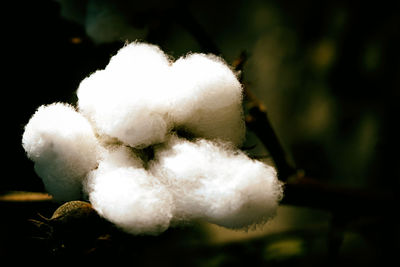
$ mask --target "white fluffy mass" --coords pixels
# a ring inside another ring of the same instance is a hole
[[[132,234],[157,234],[166,230],[169,226],[170,221],[172,217],[172,210],[173,204],[171,195],[167,188],[161,184],[159,180],[144,169],[141,160],[125,147],[121,147],[113,151],[107,152],[101,161],[98,168],[90,173],[86,182],[85,190],[89,195],[89,199],[93,206],[101,216],[114,223],[124,230]]]
[[[252,160],[242,152],[223,144],[216,143],[202,139],[195,142],[190,142],[182,139],[175,138],[161,149],[156,150],[156,159],[150,168],[160,180],[168,186],[174,197],[175,203],[174,215],[176,220],[183,220],[202,219],[226,227],[235,229],[248,227],[255,224],[261,224],[274,215],[278,202],[282,196],[282,189],[281,184],[277,179],[275,168],[258,161]]]
[[[274,215],[282,194],[282,184],[278,181],[275,169],[264,163],[251,159],[237,148],[242,144],[245,133],[242,105],[242,87],[235,74],[222,59],[212,55],[190,54],[175,61],[167,56],[156,46],[143,43],[132,43],[123,47],[110,61],[105,69],[96,71],[82,81],[77,91],[78,100],[77,109],[67,104],[57,103],[40,107],[26,126],[22,142],[29,158],[35,162],[35,170],[42,179],[47,190],[56,200],[63,201],[83,198],[89,200],[100,215],[127,232],[133,234],[159,234],[169,227],[195,220],[203,220],[233,229],[244,229],[264,223]]]
[[[57,200],[64,201],[78,199],[81,195],[82,182],[90,170],[96,167],[99,153],[101,149],[90,124],[87,120],[70,105],[60,103],[56,103],[46,106],[41,106],[32,117],[27,125],[26,125],[22,140],[22,144],[29,158],[35,162],[35,170],[42,179],[46,189]]]
[[[79,111],[87,117],[95,126],[99,134],[111,136],[132,147],[141,148],[164,142],[172,128],[183,129],[196,136],[208,138],[215,138],[232,142],[236,145],[240,145],[244,138],[245,132],[244,121],[242,117],[242,88],[235,75],[225,62],[215,56],[200,54],[193,54],[179,59],[174,63],[156,46],[140,43],[131,43],[123,48],[113,57],[105,69],[96,72],[82,81],[77,91]]]
[[[193,54],[178,59],[172,66],[171,70],[174,80],[173,89],[171,93],[173,105],[170,111],[175,124],[179,127],[183,128],[196,136],[212,139],[218,139],[229,141],[238,146],[242,143],[245,133],[245,127],[242,112],[242,87],[235,75],[225,62],[216,56],[200,54]]]
[[[169,65],[169,60],[158,47],[150,45],[133,43],[120,50],[117,55],[111,58],[110,62],[104,70],[99,70],[82,81],[77,91],[79,111],[87,117],[94,125],[99,134],[114,137],[132,147],[145,147],[157,143],[163,142],[171,126],[168,116],[167,104],[165,100],[166,91]]]

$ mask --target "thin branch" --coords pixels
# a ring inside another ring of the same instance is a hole
[[[13,203],[11,202],[16,203],[21,202],[19,203],[30,202],[45,202],[50,201],[53,199],[52,198],[49,194],[40,192],[15,191],[6,191],[0,193],[0,203],[8,203],[6,202]]]
[[[257,136],[272,156],[276,166],[280,180],[285,181],[292,175],[296,173],[296,170],[289,162],[282,146],[272,126],[268,117],[266,108],[249,89],[249,88],[243,80],[243,69],[247,59],[247,54],[243,51],[238,58],[232,64],[234,68],[239,74],[239,79],[243,85],[247,108],[249,113],[246,117],[246,124]]]

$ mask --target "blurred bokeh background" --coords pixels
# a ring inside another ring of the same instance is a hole
[[[169,0],[124,1],[98,0],[43,0],[39,1],[6,1],[2,8],[2,45],[3,81],[2,85],[3,153],[3,174],[0,180],[0,191],[18,190],[31,191],[43,191],[43,185],[34,172],[33,165],[26,157],[21,144],[22,129],[38,106],[55,102],[75,103],[75,92],[81,80],[92,72],[105,66],[112,55],[127,42],[138,40],[154,43],[175,58],[190,52],[218,53],[230,64],[244,51],[249,55],[243,70],[243,78],[248,87],[266,107],[272,125],[291,161],[309,176],[326,184],[387,194],[397,194],[399,186],[399,147],[398,106],[400,95],[400,10],[397,1],[295,1],[281,0],[191,1]],[[278,211],[277,218],[261,229],[247,233],[230,231],[211,225],[197,226],[203,232],[198,235],[180,235],[175,241],[181,244],[202,244],[202,250],[192,254],[192,266],[242,266],[246,264],[273,266],[325,266],[333,261],[341,266],[362,265],[372,266],[391,257],[398,247],[398,228],[395,222],[387,223],[392,217],[381,220],[368,217],[354,223],[344,231],[339,255],[333,260],[329,256],[329,237],[332,233],[332,213],[294,205],[283,205]],[[268,157],[268,152],[253,133],[249,130],[246,145],[253,156]],[[178,266],[179,259],[170,260],[172,265]],[[377,211],[372,209],[371,216]]]

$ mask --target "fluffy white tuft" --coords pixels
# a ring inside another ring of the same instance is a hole
[[[169,226],[172,215],[173,204],[171,194],[155,177],[148,173],[145,169],[140,167],[141,164],[140,159],[132,155],[126,148],[113,151],[104,157],[100,163],[98,169],[91,172],[86,182],[85,190],[89,196],[90,201],[99,214],[125,231],[132,234],[145,234],[156,235],[166,230]]]
[[[169,69],[169,60],[163,52],[156,46],[138,43],[131,43],[120,50],[116,55],[112,57],[108,65],[105,69],[96,72],[82,81],[77,91],[79,111],[87,117],[94,125],[99,134],[114,137],[132,147],[145,147],[157,143],[163,142],[171,126],[168,118],[167,105],[163,96],[166,92],[165,87]]]
[[[192,54],[178,60],[172,64],[168,58],[157,46],[139,43],[131,43],[123,48],[112,58],[105,69],[97,71],[82,81],[77,92],[79,110],[93,123],[100,134],[115,137],[129,146],[141,148],[165,141],[172,127],[183,129],[195,136],[211,139],[219,139],[232,142],[236,145],[240,145],[244,139],[245,129],[241,105],[242,97],[242,88],[235,75],[225,62],[215,56],[200,54]]]
[[[22,142],[24,148],[29,158],[35,162],[35,169],[37,173],[42,179],[47,190],[57,201],[78,199],[81,194],[82,181],[88,172],[95,168],[97,164],[97,160],[101,150],[90,124],[87,120],[72,107],[66,104],[57,103],[46,106],[40,106],[29,122],[25,127]]]
[[[156,160],[151,167],[152,172],[170,189],[174,197],[175,205],[174,216],[177,221],[183,220],[202,219],[226,227],[236,229],[246,229],[257,224],[261,224],[274,215],[279,201],[282,196],[282,184],[278,181],[275,169],[261,162],[250,159],[244,153],[228,147],[227,144],[220,144],[204,140],[199,140],[195,142],[190,142],[183,139],[174,138],[167,146],[156,151]]]
[[[170,93],[174,95],[172,112],[171,113],[176,125],[183,128],[196,136],[211,139],[219,139],[231,142],[238,147],[243,141],[245,133],[245,128],[242,110],[242,87],[237,78],[230,68],[222,59],[215,56],[202,54],[192,54],[185,57],[179,58],[172,66],[172,73],[174,85],[174,91]]]

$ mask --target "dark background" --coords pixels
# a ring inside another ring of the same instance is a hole
[[[31,116],[40,105],[56,102],[67,102],[73,104],[76,100],[75,92],[81,80],[95,70],[104,67],[110,58],[127,41],[141,40],[157,44],[167,53],[176,58],[189,52],[210,52],[219,54],[230,64],[245,50],[249,57],[243,71],[245,82],[267,108],[270,120],[283,146],[293,162],[308,175],[324,183],[369,191],[396,194],[399,187],[399,130],[398,107],[400,88],[399,48],[400,10],[396,1],[263,1],[259,0],[219,1],[108,1],[104,0],[68,1],[50,1],[6,1],[2,8],[2,91],[3,173],[0,179],[0,191],[16,190],[43,191],[43,185],[34,172],[32,163],[26,157],[21,144],[23,129]],[[391,246],[398,245],[397,229],[389,229],[384,235],[392,235],[397,239],[383,238],[366,244],[360,236],[348,250],[349,263],[376,263],[388,254],[382,253],[365,262],[357,258],[361,254],[378,249],[386,241]],[[256,146],[249,153],[259,157],[269,154],[249,130],[246,146]],[[307,262],[311,255],[303,251],[294,261],[292,257],[284,258],[279,264]],[[223,266],[230,252],[214,261],[207,261],[207,265]],[[385,224],[375,224],[367,231],[374,231],[373,227],[386,228]],[[245,261],[248,254],[242,254],[238,262]],[[317,252],[323,259],[324,252]]]

